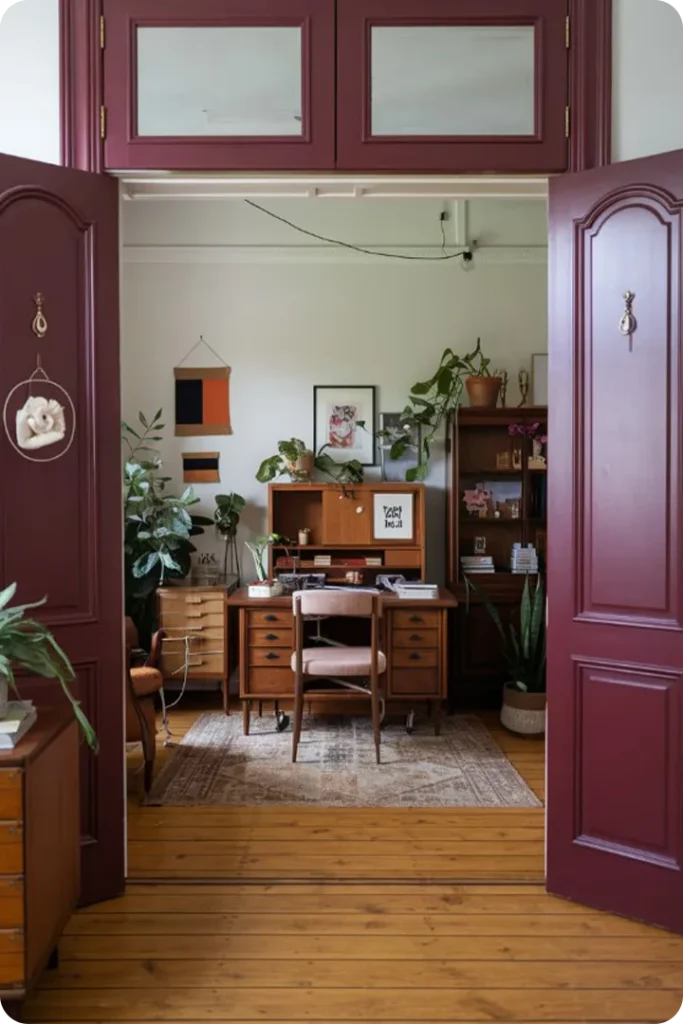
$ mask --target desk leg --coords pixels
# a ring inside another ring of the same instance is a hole
[[[442,700],[432,702],[431,706],[434,723],[434,730],[435,736],[440,736],[441,732]]]
[[[244,699],[242,703],[243,721],[243,732],[245,736],[249,736],[250,724],[250,704],[249,700]]]

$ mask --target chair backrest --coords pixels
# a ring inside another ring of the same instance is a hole
[[[293,603],[295,615],[312,616],[330,616],[367,618],[372,617],[375,605],[376,595],[351,591],[312,590],[295,592]]]

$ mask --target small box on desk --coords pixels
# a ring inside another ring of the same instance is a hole
[[[274,581],[260,581],[248,585],[248,596],[251,598],[272,598],[281,596],[284,592],[284,587],[280,582]]]

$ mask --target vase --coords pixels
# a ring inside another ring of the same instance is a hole
[[[546,716],[546,692],[525,692],[518,689],[508,683],[503,689],[503,705],[501,711],[501,722],[505,728],[512,732],[523,735],[541,735],[545,734]]]
[[[311,451],[302,453],[294,462],[287,463],[287,468],[290,475],[294,481],[304,482],[309,481],[312,476],[314,468],[314,455]]]
[[[0,676],[0,720],[4,720],[7,716],[8,712],[9,696],[9,685],[8,681],[4,676]]]
[[[484,376],[469,376],[465,382],[471,407],[480,408],[496,408],[502,382],[502,377]]]

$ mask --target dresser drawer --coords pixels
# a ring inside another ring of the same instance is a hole
[[[23,874],[24,868],[24,847],[23,826],[20,821],[0,821],[0,875],[12,875]]]
[[[201,632],[209,629],[216,630],[224,630],[225,622],[224,612],[202,611],[200,605],[196,610],[183,607],[175,609],[161,608],[159,617],[160,627],[168,631],[179,632],[183,630],[190,632]]]
[[[395,649],[392,653],[392,663],[394,667],[417,668],[437,668],[439,664],[439,654],[438,650],[428,649]]]
[[[278,628],[274,627],[269,629],[250,629],[248,636],[248,643],[250,647],[287,647],[291,650],[293,642],[293,630],[286,628]]]
[[[411,629],[417,626],[418,627],[438,629],[439,623],[440,611],[435,609],[408,609],[404,610],[396,610],[392,612],[392,618],[394,629]]]
[[[159,605],[162,614],[170,613],[176,614],[182,611],[191,615],[198,612],[217,614],[222,613],[225,607],[225,597],[222,593],[194,591],[190,588],[180,588],[176,591],[167,591],[158,593]]]
[[[437,629],[413,629],[409,630],[399,629],[395,629],[392,634],[392,644],[394,648],[437,648],[439,641],[439,633]]]
[[[193,647],[191,650],[188,661],[188,677],[195,675],[210,675],[223,676],[225,667],[225,653],[216,653],[216,648],[212,645],[209,652]],[[161,659],[160,670],[165,677],[182,679],[184,674],[185,658],[184,650],[177,651],[169,651],[165,649]]]
[[[291,658],[292,652],[290,647],[284,648],[264,648],[250,647],[248,655],[248,664],[251,666],[275,668],[286,668],[291,670]]]
[[[436,697],[440,696],[440,679],[438,670],[429,668],[394,668],[391,675],[389,696],[395,696]]]
[[[24,925],[24,887],[23,878],[19,876],[13,877],[0,877],[0,930],[13,929],[21,929]]]
[[[194,647],[199,642],[211,642],[213,646],[220,645],[225,639],[225,630],[222,623],[215,626],[205,626],[190,622],[181,625],[175,624],[161,624],[166,634],[164,641],[166,646],[183,647],[186,636],[191,638],[191,642]]]
[[[21,819],[23,815],[22,788],[23,775],[21,770],[17,768],[0,769],[0,820],[14,820]]]
[[[24,987],[25,981],[25,968],[24,935],[22,930],[13,930],[9,931],[0,931],[0,988],[5,988],[16,985]]]
[[[256,667],[248,669],[247,676],[246,693],[241,696],[250,695],[275,698],[294,695],[294,675],[289,669]]]
[[[247,613],[249,627],[264,628],[274,626],[291,629],[293,628],[293,613],[285,609],[275,609],[271,610],[266,609],[262,610],[249,610]]]

